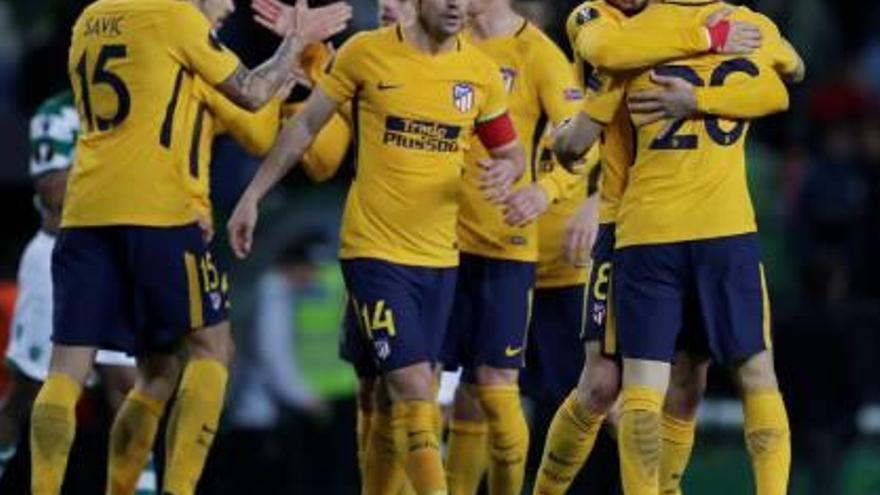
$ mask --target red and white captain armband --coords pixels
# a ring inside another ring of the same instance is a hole
[[[517,137],[516,131],[509,113],[505,111],[503,114],[488,120],[477,123],[475,131],[484,147],[489,150],[497,149],[516,141]]]
[[[710,52],[718,52],[726,45],[732,29],[732,21],[724,19],[707,28],[710,42]]]

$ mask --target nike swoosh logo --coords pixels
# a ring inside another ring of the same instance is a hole
[[[403,84],[392,84],[381,82],[380,82],[377,87],[379,91],[384,91],[401,88]]]
[[[505,350],[505,355],[508,357],[515,357],[520,354],[523,350],[523,348],[521,347],[514,348],[510,346],[507,346]]]

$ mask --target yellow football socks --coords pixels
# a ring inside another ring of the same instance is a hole
[[[108,495],[134,495],[140,475],[150,456],[158,427],[165,406],[164,402],[151,398],[136,390],[131,390],[119,410],[114,421],[110,435],[108,467]]]
[[[374,415],[372,411],[368,411],[358,408],[357,413],[357,423],[356,427],[357,437],[357,449],[358,463],[362,480],[365,478],[367,453],[373,418]]]
[[[696,424],[695,420],[683,420],[664,413],[661,422],[662,452],[659,477],[661,493],[672,495],[681,495],[681,481],[690,458],[694,443]]]
[[[787,491],[791,458],[790,432],[786,410],[781,394],[776,390],[771,391],[745,394],[744,401],[745,429],[745,439],[756,481],[756,494],[761,495],[784,495]]]
[[[621,395],[618,444],[621,468],[621,474],[624,490],[627,495],[657,495],[659,491],[659,471],[662,448],[661,429],[661,410],[664,396],[651,388],[625,386]]]
[[[406,478],[402,463],[405,456],[405,408],[400,405],[394,405],[390,414],[377,411],[373,413],[365,460],[365,467],[363,483],[363,495],[397,495]]]
[[[50,373],[37,396],[34,403],[31,418],[30,441],[32,468],[32,494],[37,495],[58,495],[61,491],[67,464],[69,452],[74,440],[76,428],[76,405],[81,392],[81,386],[65,375],[58,373]]]
[[[478,397],[489,424],[489,445],[490,459],[489,492],[495,495],[519,495],[522,490],[529,437],[528,427],[520,404],[519,391],[517,385],[497,386],[484,386],[480,385],[476,387]]]
[[[572,392],[558,409],[549,427],[543,455],[533,494],[538,495],[561,495],[565,493],[589,456],[605,418],[605,414],[596,414],[584,409],[577,400],[576,393]]]
[[[482,478],[488,467],[489,458],[488,453],[488,423],[484,421],[471,421],[452,419],[450,423],[448,442],[447,467],[447,474],[448,486],[450,495],[476,495]]]
[[[217,430],[224,399],[228,375],[227,368],[217,361],[207,359],[192,359],[185,368],[171,415],[166,440],[166,447],[168,455],[167,469],[165,475],[164,490],[171,495],[193,495]]]
[[[446,477],[439,442],[436,433],[436,404],[432,401],[407,401],[401,404],[405,409],[406,473],[417,495],[435,495],[447,493]]]

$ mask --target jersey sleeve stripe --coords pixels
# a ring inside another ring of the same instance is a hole
[[[485,115],[477,119],[477,124],[483,124],[491,121],[498,118],[507,113],[508,113],[508,109],[504,108],[494,113]]]

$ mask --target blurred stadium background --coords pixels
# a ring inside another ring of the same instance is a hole
[[[742,2],[771,16],[803,55],[808,65],[808,81],[792,92],[792,111],[754,126],[749,167],[774,305],[777,365],[790,412],[795,450],[792,494],[880,495],[880,214],[880,11],[880,3],[866,0],[759,0]],[[265,285],[266,273],[287,273],[324,284],[336,298],[340,287],[332,250],[347,177],[316,187],[297,174],[269,200],[254,258],[234,268],[235,307],[234,324],[240,345],[231,404],[199,493],[315,493],[317,473],[334,473],[332,486],[319,486],[326,495],[357,493],[354,451],[354,378],[335,357],[335,323],[339,310],[327,301],[285,301],[308,315],[272,332],[258,331],[257,308],[279,303]],[[0,347],[4,346],[19,254],[38,225],[27,174],[29,113],[45,98],[67,87],[66,58],[70,25],[87,0],[0,0],[0,210],[3,220],[0,235]],[[711,380],[709,400],[703,409],[697,450],[685,480],[686,493],[739,494],[752,492],[748,463],[742,443],[740,409],[726,376],[716,372]],[[217,145],[214,184],[215,201],[222,220],[258,163],[222,139]],[[104,474],[99,460],[106,432],[106,410],[95,399],[80,411],[87,419],[74,460],[85,487]],[[247,0],[236,0],[238,11],[223,29],[222,38],[248,62],[268,57],[277,41],[252,22]],[[577,2],[570,0],[517,1],[523,12],[547,30],[566,49],[561,30],[564,17]],[[374,26],[374,0],[352,0],[356,14],[353,31]],[[21,480],[4,479],[0,493],[24,493]]]

